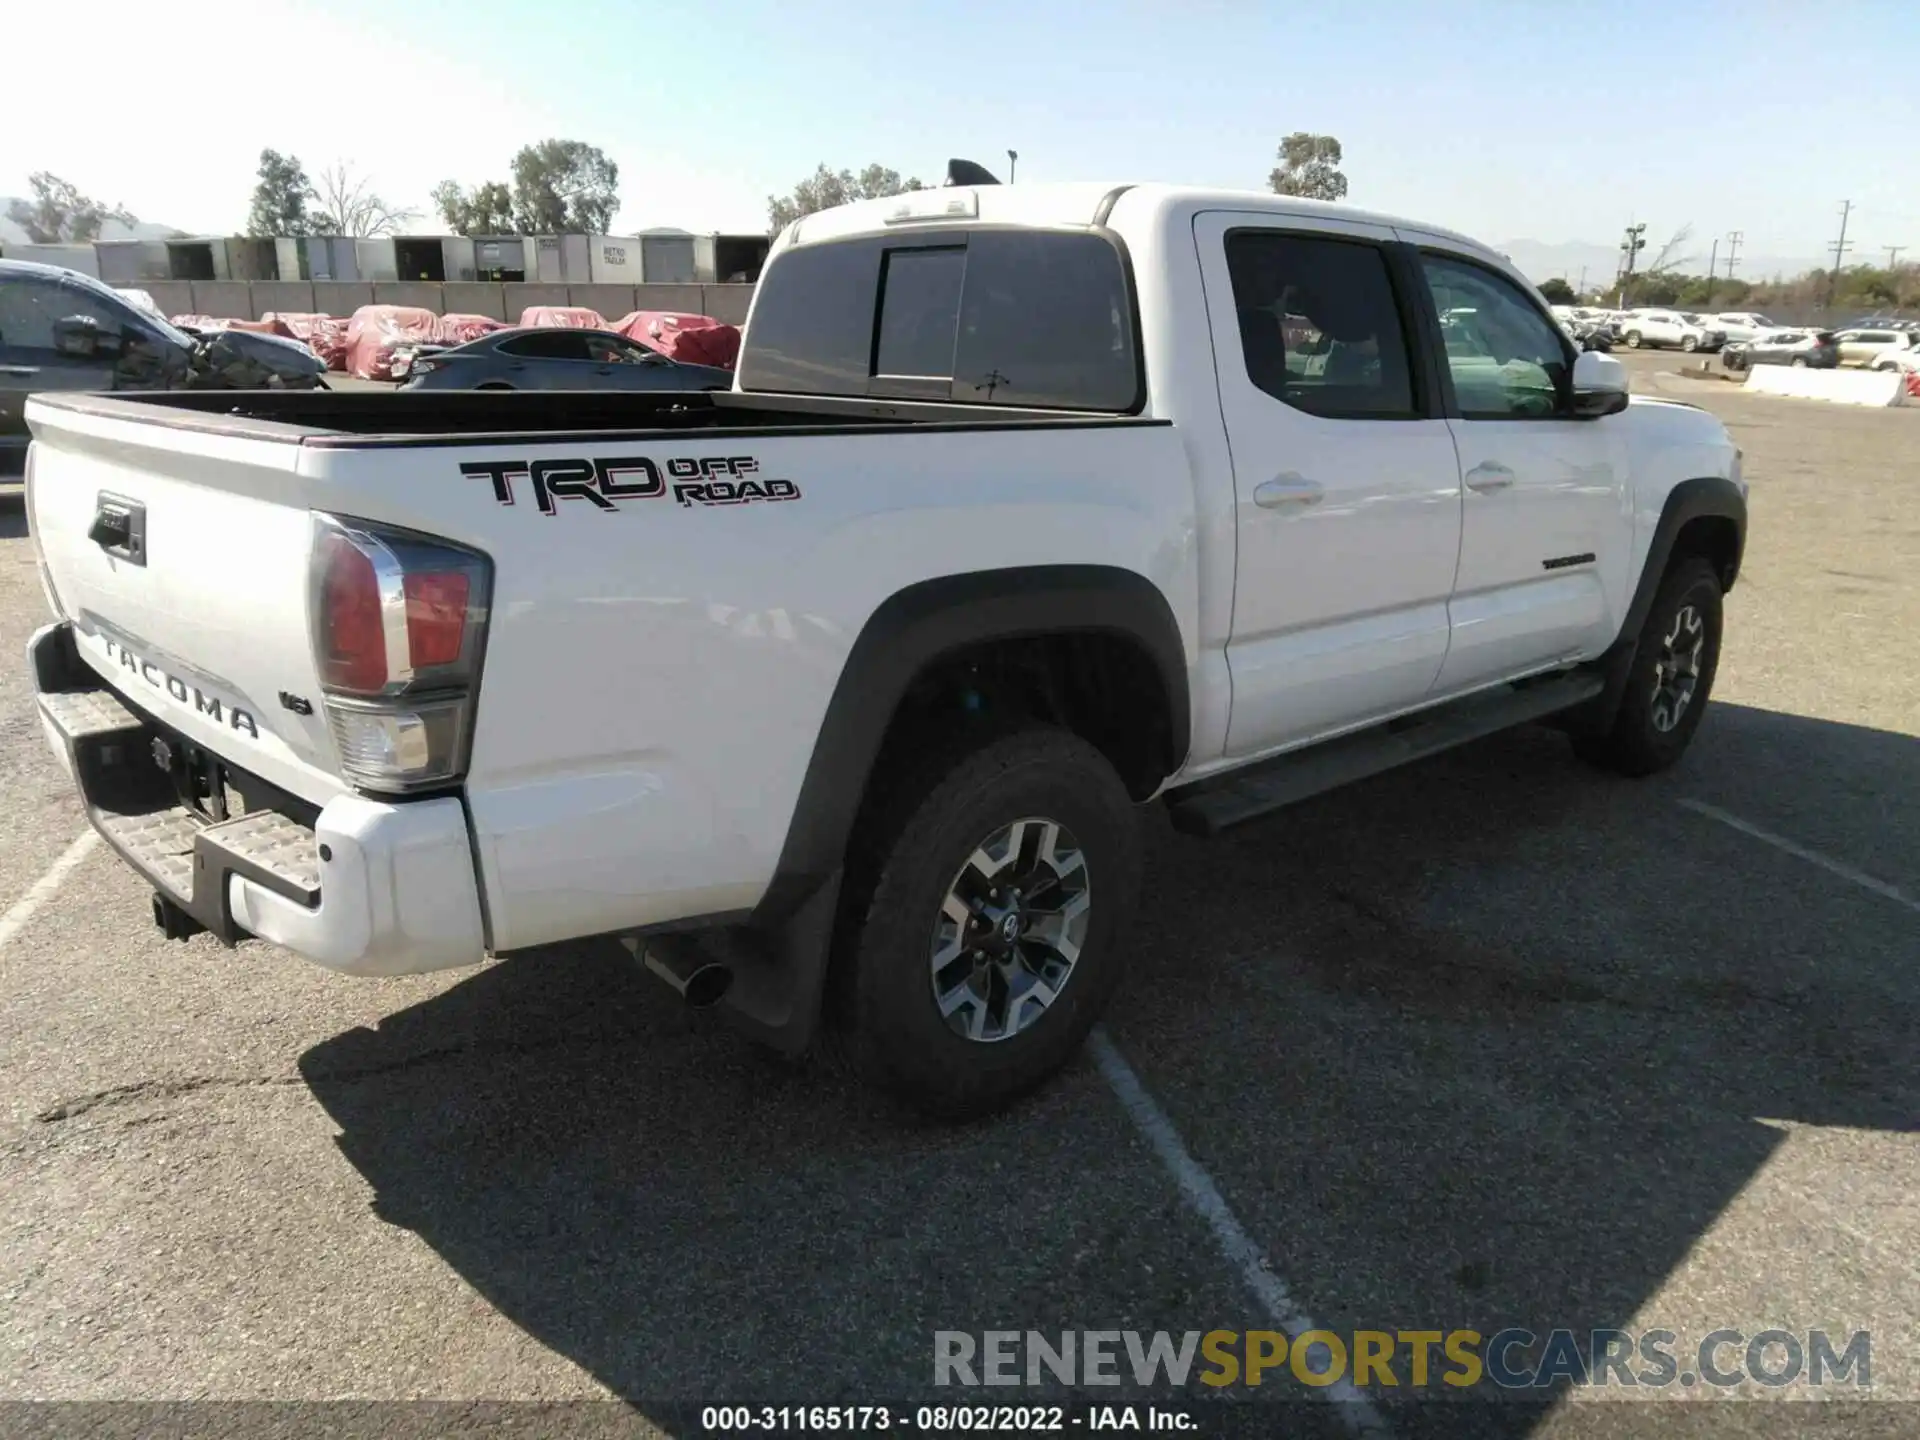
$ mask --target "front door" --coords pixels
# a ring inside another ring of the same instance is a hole
[[[1195,220],[1222,407],[1234,468],[1238,541],[1234,614],[1228,654],[1233,690],[1226,753],[1240,758],[1349,728],[1422,703],[1435,680],[1448,646],[1447,606],[1458,550],[1461,503],[1458,463],[1429,368],[1411,343],[1405,317],[1416,313],[1386,227],[1316,218],[1295,223],[1272,213],[1205,212]]]
[[[1458,573],[1450,606],[1452,640],[1435,693],[1461,692],[1569,659],[1591,657],[1612,641],[1624,612],[1630,521],[1621,416],[1581,421],[1567,412],[1573,353],[1564,336],[1519,284],[1472,258],[1426,250],[1419,257],[1440,322],[1458,417],[1453,423],[1465,492]]]

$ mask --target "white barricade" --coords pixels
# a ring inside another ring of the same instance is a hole
[[[1903,375],[1898,372],[1801,368],[1776,365],[1759,365],[1751,369],[1744,387],[1746,392],[1823,400],[1835,403],[1875,407],[1888,407],[1904,404],[1907,398]]]

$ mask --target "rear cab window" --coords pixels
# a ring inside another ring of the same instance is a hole
[[[1125,259],[1116,242],[1097,232],[980,227],[847,238],[791,248],[774,257],[762,277],[739,370],[742,389],[810,394],[914,398],[982,405],[1131,413],[1144,404],[1133,300]]]

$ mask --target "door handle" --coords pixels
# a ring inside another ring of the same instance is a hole
[[[1509,468],[1496,462],[1483,462],[1466,473],[1465,482],[1468,488],[1478,493],[1486,493],[1500,490],[1513,486],[1516,474]]]
[[[38,373],[38,367],[5,365],[0,367],[0,374],[18,377],[29,377]]]
[[[1276,509],[1292,506],[1307,507],[1319,502],[1324,496],[1323,486],[1293,474],[1287,474],[1268,481],[1258,486],[1253,493],[1255,503],[1263,508]]]

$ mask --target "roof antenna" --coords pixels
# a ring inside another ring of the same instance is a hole
[[[996,185],[1000,183],[995,176],[981,165],[965,159],[955,158],[949,160],[945,186],[967,186]]]

